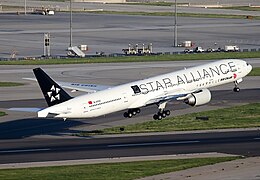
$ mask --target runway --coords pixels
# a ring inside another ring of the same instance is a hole
[[[146,156],[157,155],[189,154],[193,153],[218,152],[248,156],[260,156],[260,134],[258,130],[252,131],[211,133],[176,134],[165,135],[139,136],[105,138],[63,138],[51,139],[40,138],[21,139],[18,141],[1,141],[0,156],[0,164],[9,163],[36,162],[45,161],[73,160],[82,159],[113,158],[118,157]]]

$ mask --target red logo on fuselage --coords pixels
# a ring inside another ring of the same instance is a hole
[[[234,73],[234,78],[235,80],[237,76],[238,75]]]
[[[92,104],[92,101],[88,101],[88,104]]]

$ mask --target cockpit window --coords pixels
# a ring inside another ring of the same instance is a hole
[[[141,93],[141,92],[140,88],[136,85],[135,86],[131,86],[131,87],[133,90],[135,94]]]

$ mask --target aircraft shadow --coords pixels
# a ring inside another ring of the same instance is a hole
[[[58,136],[63,135],[67,133],[72,134],[81,132],[82,131],[70,130],[69,128],[82,125],[85,124],[84,122],[75,120],[69,120],[65,122],[61,119],[55,119],[33,118],[25,118],[27,119],[22,119],[6,122],[0,123],[0,139],[20,139],[37,135],[56,135]]]
[[[7,139],[20,139],[33,136],[40,135],[53,135],[60,136],[66,134],[77,134],[83,131],[71,130],[70,128],[83,125],[89,125],[94,120],[96,124],[102,123],[106,121],[113,121],[117,120],[122,119],[122,113],[119,113],[120,115],[114,113],[105,117],[96,118],[92,118],[88,119],[87,123],[81,120],[70,119],[64,122],[62,119],[55,119],[33,118],[29,118],[21,119],[0,123],[0,140]],[[218,90],[212,91],[212,102],[208,105],[218,105],[223,102],[228,103],[247,103],[260,102],[260,88],[256,88],[254,89],[243,89],[238,93],[236,93],[231,90]],[[40,106],[44,100],[37,99],[35,100],[28,100],[28,102],[23,100],[19,101],[10,102],[5,102],[1,103],[2,108],[12,107],[14,103],[21,107],[28,105],[29,103],[33,103],[37,102]],[[145,115],[153,114],[157,109],[155,108],[149,108],[147,107],[142,109],[142,114]],[[174,110],[189,108],[191,108],[187,105],[183,104],[181,105],[178,101],[179,106],[172,105],[168,105]]]

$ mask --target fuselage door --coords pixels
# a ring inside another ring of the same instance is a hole
[[[87,113],[89,109],[89,105],[86,103],[84,103],[83,106],[83,113]]]
[[[123,101],[124,103],[128,103],[127,93],[123,93],[122,96],[123,94],[122,98],[123,96]]]

